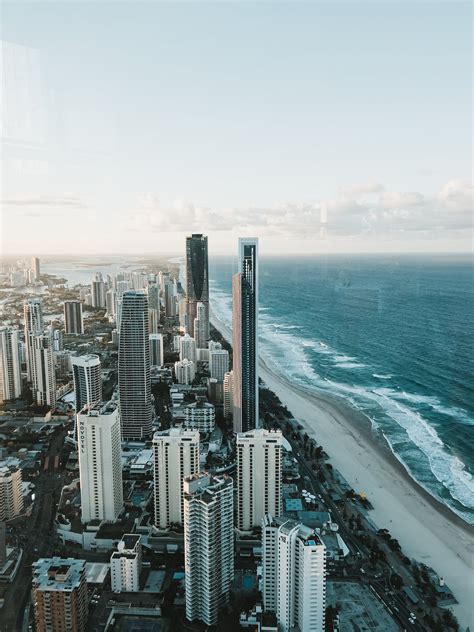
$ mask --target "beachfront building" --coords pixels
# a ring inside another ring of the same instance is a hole
[[[194,329],[195,320],[197,316],[197,307],[198,303],[202,303],[205,309],[202,323],[203,331],[202,338],[207,341],[209,337],[209,294],[208,251],[208,238],[200,234],[193,234],[186,238],[186,284],[187,320],[188,332],[192,337],[196,336]]]
[[[186,618],[190,621],[200,621],[208,626],[217,625],[219,610],[229,602],[231,585],[234,578],[233,479],[228,476],[214,476],[208,473],[203,472],[184,479],[184,529]]]
[[[186,405],[184,409],[184,426],[188,429],[197,430],[201,433],[209,433],[213,431],[215,427],[215,408],[213,404],[207,402],[205,398],[199,397],[197,401]]]
[[[304,632],[325,632],[326,551],[323,542],[315,531],[297,522],[284,518],[275,518],[267,514],[262,522],[263,584],[263,600],[265,612],[275,612],[281,632],[297,630]]]
[[[88,601],[85,564],[84,560],[69,558],[65,559],[55,558],[42,558],[32,564],[32,600],[34,611],[36,632],[85,632],[88,615]]]
[[[183,478],[197,474],[199,467],[199,432],[192,430],[185,430],[177,428],[173,428],[168,430],[155,433],[153,437],[154,471],[154,492],[155,526],[160,529],[167,529],[172,525],[182,525],[184,521],[182,496],[183,492]]]
[[[103,405],[97,405],[90,408],[86,407],[77,416],[79,465],[81,496],[81,519],[83,523],[88,523],[93,520],[100,520],[114,522],[122,511],[123,503],[120,418],[117,406],[112,401]]]
[[[99,356],[94,354],[88,354],[81,356],[76,356],[72,358],[72,366],[74,385],[75,409],[77,413],[84,409],[84,407],[92,407],[100,403],[102,399],[102,388],[101,365]]]
[[[19,330],[15,327],[0,327],[0,403],[19,398],[22,391]]]
[[[232,418],[233,412],[233,371],[225,373],[224,377],[223,386],[224,414],[225,419],[228,420]]]
[[[216,379],[220,382],[223,382],[225,374],[229,371],[229,352],[221,348],[220,343],[218,348],[217,346],[209,347],[209,367],[210,377]]]
[[[281,431],[277,430],[256,429],[243,433],[238,433],[236,441],[237,457],[237,528],[242,531],[247,531],[261,526],[261,522],[264,516],[269,513],[274,516],[279,516],[281,512],[282,457],[283,437]]]
[[[124,440],[141,440],[150,436],[152,431],[153,413],[151,394],[150,357],[148,322],[148,306],[146,293],[139,291],[130,290],[124,292],[121,300],[120,315],[118,366],[118,379],[120,402],[120,410],[122,429],[122,436]]]
[[[138,592],[140,589],[140,575],[142,568],[142,555],[141,536],[136,534],[124,534],[118,544],[117,551],[114,551],[110,559],[111,583],[112,592]]]
[[[192,384],[195,377],[195,363],[189,360],[185,359],[185,360],[178,361],[174,364],[176,380],[178,384]]]
[[[84,333],[83,324],[82,302],[78,300],[68,300],[64,302],[64,313],[65,333],[69,335],[80,335]]]
[[[203,349],[207,348],[207,339],[209,330],[208,315],[208,311],[206,305],[201,301],[197,303],[196,310],[196,317],[194,321],[194,337],[196,341],[196,347],[199,349]]]
[[[233,276],[233,371],[234,375],[233,402],[233,424],[235,433],[244,432],[257,428],[259,424],[258,383],[258,240],[254,238],[245,239],[239,238],[239,272]]]

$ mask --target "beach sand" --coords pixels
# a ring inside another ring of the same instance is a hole
[[[304,427],[306,432],[322,445],[330,457],[330,461],[340,472],[356,492],[364,492],[375,509],[368,514],[379,528],[387,528],[400,543],[405,554],[431,567],[442,577],[453,592],[460,605],[452,606],[461,627],[474,626],[474,530],[445,506],[434,499],[413,480],[390,451],[371,436],[370,424],[364,416],[338,400],[310,392],[288,381],[260,361],[260,377]],[[231,342],[231,331],[215,315],[211,314],[212,324]]]

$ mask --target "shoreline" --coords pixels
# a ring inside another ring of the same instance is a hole
[[[355,410],[342,400],[311,392],[287,380],[275,372],[260,357],[260,377],[269,389],[273,391],[304,428],[308,435],[314,437],[329,455],[329,460],[356,492],[364,492],[374,508],[369,513],[370,518],[380,528],[388,528],[393,537],[398,539],[406,555],[433,568],[452,590],[459,604],[451,606],[462,627],[474,626],[474,614],[470,606],[474,592],[474,529],[448,507],[434,497],[413,479],[402,464],[386,446],[372,434],[370,422],[363,413]],[[231,344],[231,330],[211,310],[210,321]]]

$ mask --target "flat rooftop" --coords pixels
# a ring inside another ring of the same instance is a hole
[[[85,561],[80,559],[68,558],[66,559],[55,557],[53,558],[42,558],[32,564],[33,580],[33,584],[36,589],[43,591],[71,591],[78,588],[84,576],[85,568]]]

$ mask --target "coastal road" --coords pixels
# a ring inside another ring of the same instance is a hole
[[[41,470],[35,482],[35,501],[31,517],[27,518],[24,528],[15,527],[19,535],[26,535],[26,542],[22,545],[23,553],[21,565],[13,582],[7,589],[4,606],[0,612],[0,632],[11,632],[15,630],[22,630],[24,614],[30,597],[31,579],[31,563],[42,557],[54,555],[54,542],[53,523],[56,507],[62,489],[62,473],[53,467],[54,457],[60,454],[67,431],[63,431],[52,439],[48,453],[50,466],[47,471]]]

